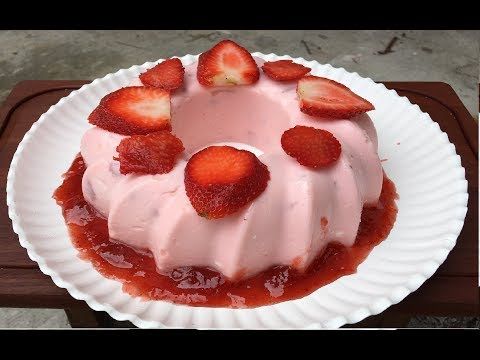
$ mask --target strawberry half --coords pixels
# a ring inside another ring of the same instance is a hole
[[[170,97],[169,92],[163,89],[151,87],[134,86],[122,88],[107,95],[102,99],[97,107],[89,116],[88,121],[92,124],[109,131],[125,135],[144,134],[162,130],[171,130],[170,119]]]
[[[259,78],[259,70],[255,61],[249,52],[244,48],[230,40],[223,40],[206,52],[201,54],[198,61],[197,78],[200,84],[210,87],[217,86],[244,85],[255,83]]]
[[[266,75],[274,80],[281,81],[286,81],[295,80],[299,79],[311,71],[311,69],[300,64],[295,63],[291,60],[280,60],[276,61],[270,62],[265,62],[262,67],[262,69]]]
[[[186,165],[185,172],[185,185],[186,193],[192,205],[199,215],[209,219],[220,218],[235,212],[258,197],[265,189],[270,178],[268,168],[253,153],[228,146],[211,146],[193,155]]]
[[[329,79],[309,75],[302,78],[298,81],[297,89],[297,93],[300,100],[300,110],[308,115],[326,118],[350,118],[374,109],[374,107],[370,102],[354,93],[347,87],[339,83]]]
[[[172,59],[168,59],[158,64],[152,68],[141,74],[139,77],[142,83],[146,86],[150,86],[162,88],[169,91],[173,91],[182,86],[184,77],[184,68],[181,62],[177,57]]]
[[[301,126],[296,126],[284,132],[281,138],[281,143],[282,147],[287,154],[295,159],[302,165],[313,168],[319,168],[328,166],[337,161],[341,153],[341,145],[335,137],[328,131],[311,127]]]
[[[169,172],[173,169],[176,157],[184,150],[181,140],[166,130],[143,135],[135,135],[122,139],[116,149],[119,155],[114,160],[120,161],[120,172],[123,174],[132,173],[155,174],[161,174]]]

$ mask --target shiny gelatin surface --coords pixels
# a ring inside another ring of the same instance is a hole
[[[162,273],[157,270],[151,252],[137,250],[109,239],[107,221],[88,204],[83,197],[81,183],[85,165],[81,156],[77,156],[69,169],[64,176],[63,184],[55,191],[54,198],[61,207],[73,243],[78,250],[81,258],[91,262],[96,269],[106,277],[115,279],[122,282],[124,291],[134,296],[196,306],[241,308],[262,306],[303,297],[345,275],[355,273],[357,267],[367,256],[373,248],[386,238],[392,228],[396,218],[397,210],[395,203],[397,197],[394,184],[385,176],[379,203],[376,207],[363,209],[361,223],[355,244],[350,248],[337,244],[329,244],[325,251],[315,259],[306,272],[301,273],[289,266],[275,266],[252,277],[236,282],[229,281],[216,271],[208,268],[185,267]],[[327,219],[321,219],[322,223]]]

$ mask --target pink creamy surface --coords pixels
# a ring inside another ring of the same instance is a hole
[[[84,134],[80,150],[88,167],[84,175],[82,187],[85,199],[107,217],[111,238],[135,247],[151,249],[159,269],[192,265],[213,267],[231,279],[248,276],[277,264],[293,265],[304,269],[330,241],[337,241],[348,246],[354,244],[364,204],[376,204],[381,190],[383,174],[377,151],[377,136],[372,122],[366,113],[354,120],[317,120],[300,112],[296,92],[296,82],[274,82],[261,73],[260,81],[254,85],[207,89],[198,84],[196,77],[196,63],[186,67],[184,89],[176,92],[172,98],[172,131],[182,139],[186,150],[171,173],[160,175],[121,175],[118,171],[118,163],[111,158],[117,153],[115,149],[123,136],[92,127]],[[249,205],[237,213],[222,219],[207,220],[197,215],[185,193],[184,182],[184,168],[191,155],[204,147],[221,142],[232,142],[255,147],[260,160],[268,166],[271,179],[264,193]],[[341,158],[329,169],[313,170],[302,166],[283,152],[280,143],[281,134],[287,129],[296,125],[311,126],[328,130],[342,143]],[[322,217],[328,220],[327,226],[321,226]]]

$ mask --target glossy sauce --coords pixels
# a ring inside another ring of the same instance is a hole
[[[376,207],[363,209],[361,222],[355,244],[349,248],[339,244],[329,244],[324,252],[314,260],[306,272],[301,273],[293,268],[286,266],[275,266],[252,277],[238,282],[229,281],[216,271],[208,268],[183,267],[162,274],[157,270],[153,256],[149,251],[139,251],[109,239],[107,221],[90,206],[83,197],[81,183],[85,165],[81,156],[77,156],[64,177],[64,183],[54,192],[54,197],[62,209],[73,243],[78,250],[81,258],[91,262],[98,271],[106,277],[115,279],[122,282],[124,291],[134,296],[140,296],[147,299],[162,300],[194,306],[223,307],[255,307],[303,297],[342,276],[355,273],[358,265],[363,261],[374,247],[386,238],[392,228],[396,218],[397,210],[395,203],[397,197],[394,184],[385,176],[379,203]],[[321,219],[322,225],[326,223],[326,219]]]

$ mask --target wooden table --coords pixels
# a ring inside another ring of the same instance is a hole
[[[448,84],[437,82],[385,82],[388,88],[396,89],[400,95],[406,96],[432,117],[449,136],[462,160],[468,182],[469,200],[465,224],[455,247],[434,275],[421,286],[419,290],[411,294],[399,304],[392,306],[383,313],[366,319],[360,323],[349,326],[402,327],[410,317],[416,315],[461,316],[478,316],[479,295],[478,282],[478,126],[453,90]],[[49,277],[41,273],[36,264],[28,258],[26,251],[19,245],[17,235],[13,232],[7,212],[5,188],[7,174],[10,162],[19,142],[35,120],[60,99],[88,81],[23,81],[15,86],[0,110],[0,187],[3,189],[0,196],[0,307],[64,308],[73,327],[86,327],[133,326],[127,322],[120,323],[112,319],[105,313],[94,312],[84,302],[73,299],[67,291],[56,286]]]

